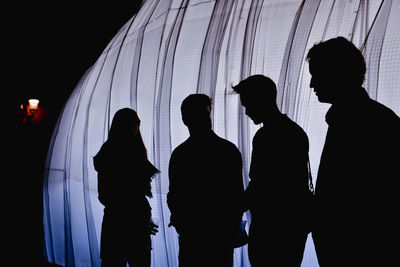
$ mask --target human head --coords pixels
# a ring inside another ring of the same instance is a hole
[[[269,78],[263,75],[253,75],[243,80],[233,87],[234,91],[240,94],[240,99],[243,106],[245,107],[246,113],[253,121],[255,124],[259,124],[263,122],[267,119],[266,116],[272,112],[278,111],[276,103],[277,91],[275,83]]]
[[[343,37],[337,37],[314,45],[309,51],[305,59],[309,62],[309,71],[312,76],[310,84],[310,87],[313,88],[320,102],[324,102],[333,104],[339,102],[345,98],[345,96],[352,93],[351,89],[361,87],[365,78],[366,66],[364,58],[360,50],[352,43]]]
[[[182,119],[184,123],[189,129],[194,131],[199,130],[211,130],[211,98],[204,94],[191,94],[184,99],[182,103],[181,108]]]
[[[135,111],[129,108],[124,108],[117,111],[114,116],[112,122],[111,127],[109,133],[109,138],[127,138],[135,136],[139,133],[140,119]]]

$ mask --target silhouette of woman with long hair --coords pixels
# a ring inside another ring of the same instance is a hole
[[[151,220],[151,208],[146,197],[152,197],[151,188],[151,180],[159,171],[148,161],[146,149],[139,130],[140,120],[136,112],[128,108],[124,108],[115,113],[109,133],[108,139],[94,158],[94,165],[98,175],[98,190],[100,202],[105,206],[102,227],[100,253],[103,267],[110,266],[114,267],[123,266],[128,262],[130,266],[150,266],[151,258],[151,243],[150,234],[155,234],[158,228]]]

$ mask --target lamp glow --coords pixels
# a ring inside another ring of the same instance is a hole
[[[30,99],[28,100],[29,104],[29,109],[34,112],[37,111],[38,107],[39,101],[38,99]]]

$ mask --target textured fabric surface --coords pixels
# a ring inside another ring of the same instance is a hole
[[[238,96],[230,87],[251,74],[265,74],[278,84],[278,107],[305,130],[310,140],[310,158],[312,173],[315,180],[327,127],[324,117],[329,105],[319,103],[309,86],[310,76],[305,56],[312,44],[341,35],[350,40],[363,51],[367,64],[367,75],[364,85],[370,96],[400,114],[400,1],[385,1],[251,0],[146,0],[138,13],[121,28],[92,67],[85,73],[64,107],[54,131],[47,157],[44,188],[45,251],[48,261],[67,266],[100,266],[100,236],[103,208],[97,197],[97,176],[92,159],[106,139],[113,116],[117,110],[126,107],[136,110],[141,121],[141,132],[148,151],[149,160],[162,172],[153,180],[153,198],[149,200],[152,207],[153,219],[159,226],[159,232],[152,239],[152,267],[178,266],[178,239],[174,228],[168,228],[170,212],[165,201],[168,190],[168,164],[172,150],[188,137],[188,132],[181,119],[180,106],[183,99],[193,92],[205,93],[213,98],[213,131],[237,145],[243,156],[244,187],[247,187],[251,148],[251,141],[257,128],[245,115]],[[318,266],[312,241],[309,236],[302,267]],[[234,266],[249,266],[246,246],[234,250]],[[212,217],[205,219],[213,224]]]

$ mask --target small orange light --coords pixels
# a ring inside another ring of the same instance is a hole
[[[37,111],[38,107],[39,101],[38,99],[29,99],[28,102],[29,102],[29,106],[30,110],[34,112]]]

